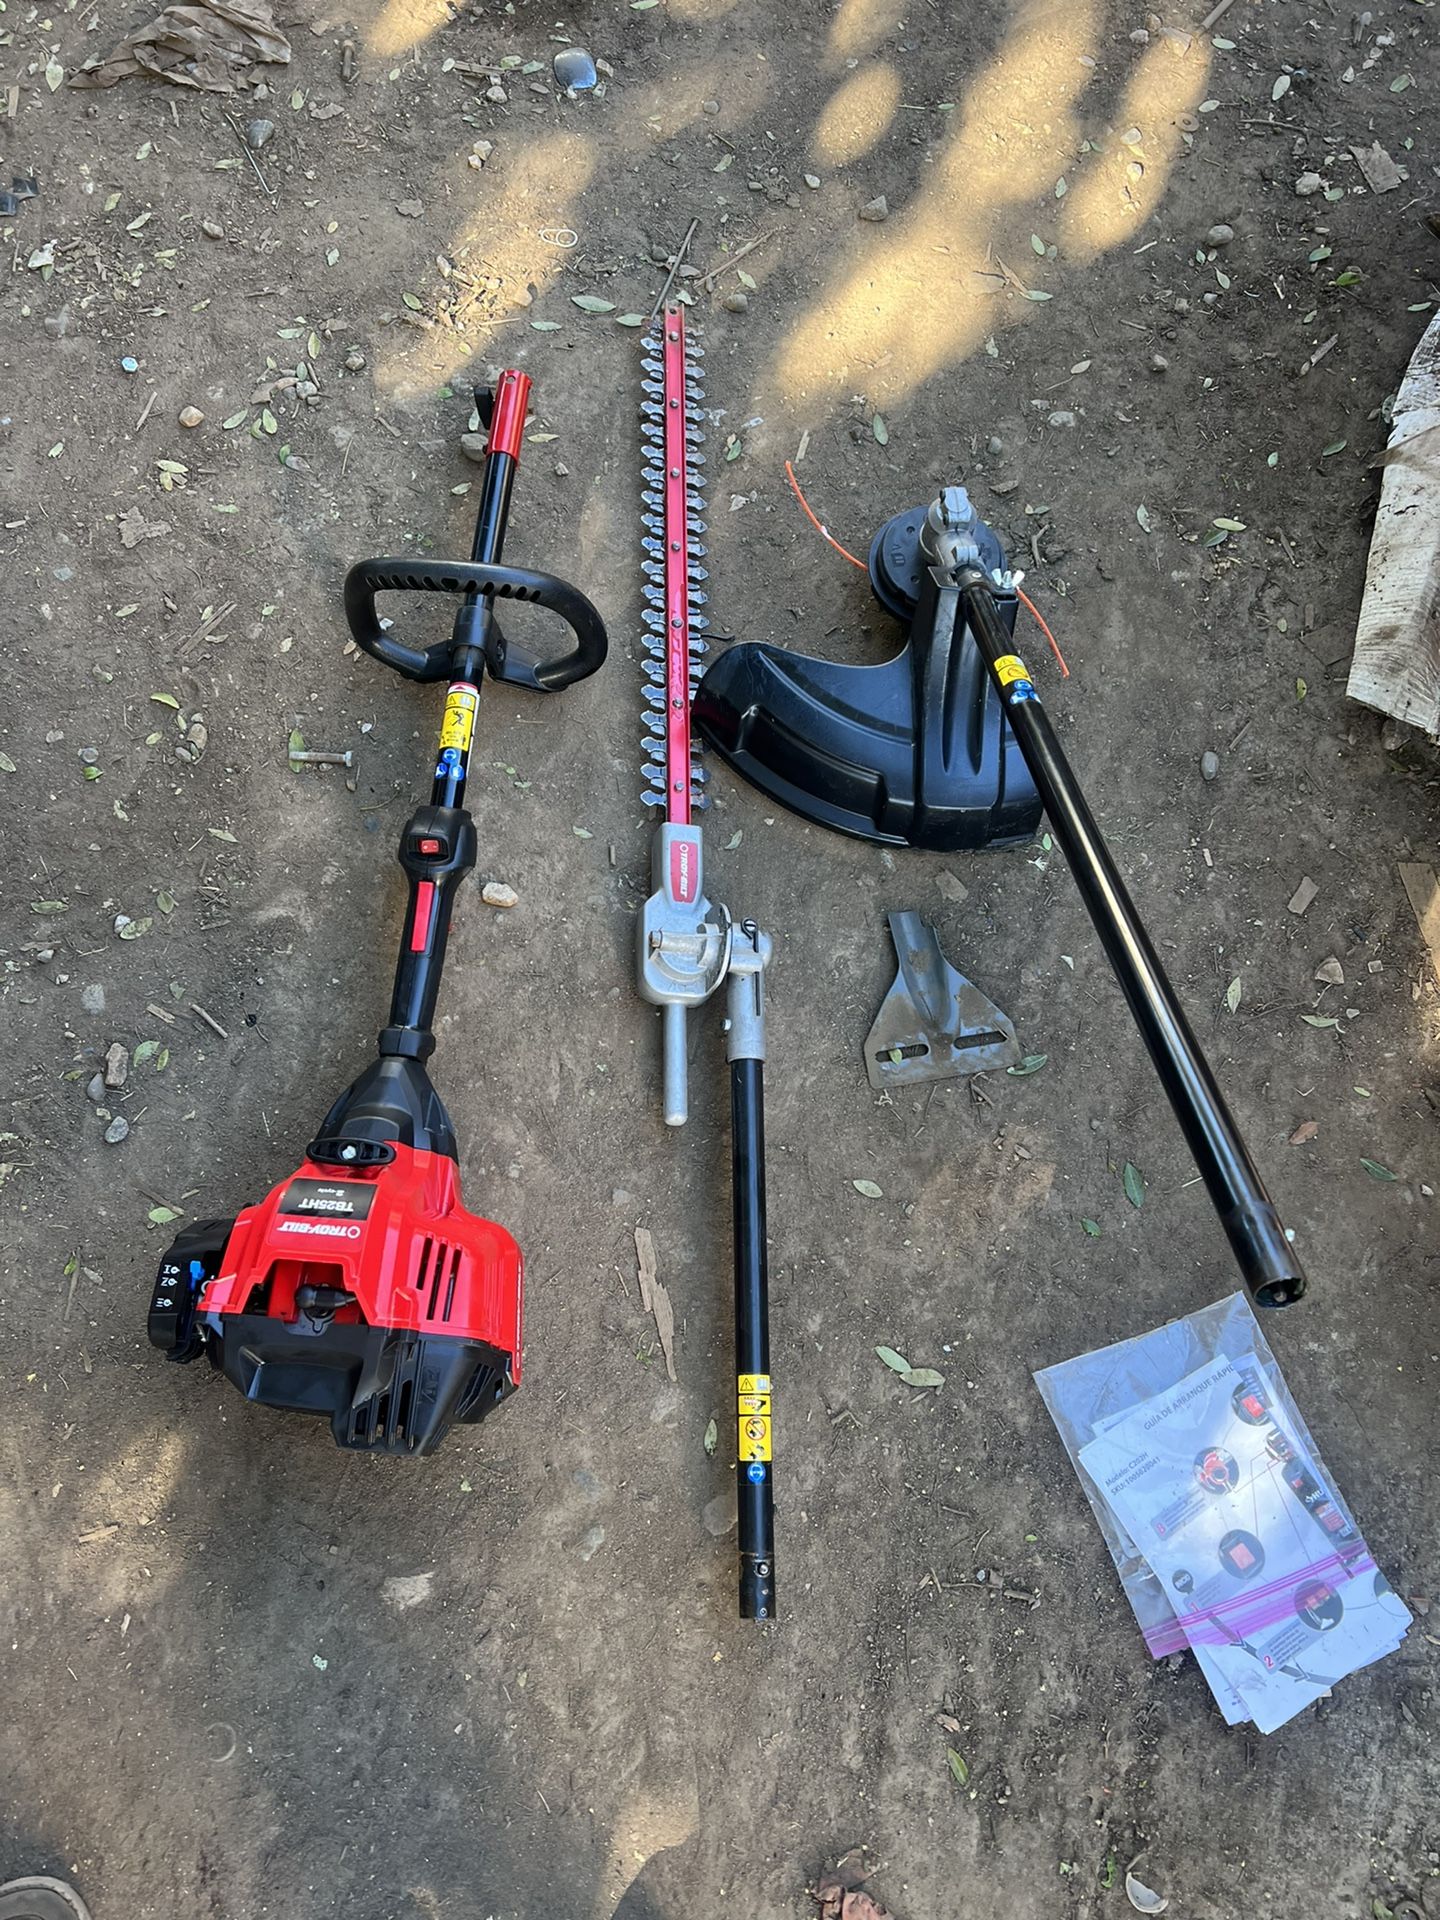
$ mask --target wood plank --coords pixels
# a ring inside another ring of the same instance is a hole
[[[1437,313],[1414,352],[1397,397],[1348,686],[1349,697],[1440,737],[1440,430],[1440,317]]]
[[[1433,968],[1440,983],[1440,885],[1433,867],[1419,863],[1399,863],[1399,874],[1422,937],[1428,949]]]

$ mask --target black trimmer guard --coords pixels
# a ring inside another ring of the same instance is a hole
[[[875,537],[868,562],[872,589],[885,610],[908,624],[906,646],[884,665],[840,665],[757,642],[734,646],[713,661],[694,695],[694,720],[704,737],[737,772],[788,809],[816,823],[866,840],[943,852],[1009,845],[1029,840],[1038,828],[1042,804],[977,644],[952,593],[944,594],[921,547],[928,509],[919,507],[891,519]],[[999,539],[981,522],[977,540],[986,570],[1000,572],[1006,565]],[[1017,604],[1012,592],[997,595],[1001,614],[1013,629]]]

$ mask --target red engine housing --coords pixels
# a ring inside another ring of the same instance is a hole
[[[196,1302],[199,1314],[261,1315],[297,1323],[306,1311],[309,1290],[328,1289],[350,1297],[325,1315],[335,1325],[353,1324],[481,1341],[509,1358],[511,1384],[520,1383],[524,1264],[519,1245],[503,1227],[469,1212],[462,1205],[456,1164],[448,1155],[396,1145],[392,1161],[374,1171],[341,1171],[309,1161],[236,1218],[217,1273]]]

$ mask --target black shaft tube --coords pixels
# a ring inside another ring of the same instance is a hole
[[[775,1616],[772,1432],[766,1233],[763,1061],[746,1057],[731,1062],[732,1160],[738,1425],[737,1478],[739,1558],[739,1612],[743,1619],[772,1620]]]
[[[509,515],[511,495],[518,462],[511,453],[494,449],[487,454],[482,471],[481,486],[470,560],[490,566],[499,562]],[[478,677],[495,615],[491,596],[470,591],[466,593],[456,613],[452,635],[457,677]]]
[[[965,568],[956,576],[965,612],[1000,694],[1007,718],[1043,802],[1045,811],[1158,1073],[1256,1305],[1277,1308],[1300,1299],[1306,1288],[1306,1276],[1138,915],[1071,768],[998,611],[992,587],[979,569]]]

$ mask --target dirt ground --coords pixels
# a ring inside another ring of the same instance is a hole
[[[1129,1862],[1184,1915],[1440,1913],[1434,1677],[1436,1378],[1437,993],[1395,865],[1436,856],[1436,761],[1344,698],[1387,402],[1436,296],[1434,66],[1422,8],[1234,4],[1212,29],[1092,0],[969,7],[658,0],[547,10],[400,0],[335,15],[284,9],[294,57],[248,96],[206,97],[144,78],[77,92],[64,79],[148,16],[145,0],[9,6],[0,79],[2,169],[40,182],[2,229],[5,1017],[13,1096],[3,1151],[0,1494],[4,1610],[0,1870],[74,1872],[100,1920],[802,1917],[817,1874],[858,1845],[896,1918],[1119,1915]],[[712,612],[718,629],[861,658],[893,633],[789,496],[784,459],[846,544],[960,478],[1024,564],[1073,668],[1043,690],[1312,1276],[1310,1296],[1267,1331],[1380,1563],[1421,1616],[1403,1649],[1269,1740],[1224,1728],[1194,1662],[1150,1663],[1030,1371],[1217,1299],[1238,1284],[1224,1242],[1057,853],[894,857],[811,830],[719,772],[709,830],[712,890],[774,932],[769,1111],[781,1622],[760,1630],[733,1617],[733,1543],[704,1524],[731,1479],[727,1126],[717,1019],[696,1026],[693,1121],[678,1137],[659,1123],[655,1018],[634,997],[630,954],[650,835],[639,797],[638,338],[615,315],[648,311],[690,220],[702,269],[752,241],[747,313],[686,279],[709,352]],[[356,1457],[147,1347],[143,1315],[165,1232],[150,1212],[227,1213],[286,1173],[381,1024],[403,894],[392,847],[426,772],[437,702],[347,648],[338,585],[357,556],[467,546],[467,383],[511,363],[537,383],[507,555],[582,584],[612,625],[604,674],[554,701],[488,691],[471,794],[487,877],[518,889],[515,912],[459,905],[434,1074],[459,1126],[467,1202],[513,1230],[529,1262],[524,1384],[514,1402],[419,1465]],[[882,1102],[866,1086],[858,1048],[893,968],[884,912],[913,905],[1048,1062],[1039,1073]],[[634,1227],[651,1228],[679,1316],[672,1386],[634,1284]],[[568,37],[609,62],[603,96],[557,95],[548,61]],[[156,1044],[99,1112],[85,1090],[111,1042]],[[938,1393],[911,1393],[873,1355],[882,1342],[946,1374]],[[288,769],[291,726],[313,747],[355,749],[355,774]],[[1371,193],[1350,150],[1378,141],[1408,178]],[[1119,1179],[1130,1160],[1149,1184],[1137,1212]],[[251,165],[239,128],[276,123]]]

